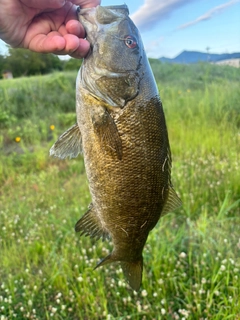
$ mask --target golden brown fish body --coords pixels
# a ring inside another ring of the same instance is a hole
[[[141,284],[142,272],[142,252],[150,230],[154,227],[162,215],[179,206],[181,202],[171,185],[171,156],[166,125],[162,106],[154,78],[137,29],[129,17],[127,6],[100,7],[82,10],[78,16],[86,29],[88,39],[92,46],[92,50],[81,67],[77,81],[77,124],[60,137],[51,150],[51,154],[64,158],[68,156],[73,157],[79,153],[81,140],[86,170],[92,201],[88,211],[76,224],[76,231],[98,238],[111,236],[114,247],[112,253],[100,262],[98,266],[119,260],[125,275],[133,290],[138,290]]]

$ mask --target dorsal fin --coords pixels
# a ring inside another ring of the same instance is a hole
[[[79,130],[78,124],[75,124],[60,136],[53,146],[51,147],[50,152],[50,156],[54,156],[60,158],[60,159],[64,159],[68,157],[71,158],[76,158],[81,152],[82,154],[82,142],[80,128]]]

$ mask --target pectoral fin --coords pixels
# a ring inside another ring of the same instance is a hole
[[[103,108],[103,109],[97,112],[93,112],[92,115],[92,124],[93,122],[94,129],[98,136],[105,151],[109,151],[117,154],[118,159],[121,160],[122,158],[122,142],[116,125],[113,119],[107,110]]]
[[[173,211],[178,208],[182,205],[181,199],[178,196],[175,191],[171,186],[169,189],[167,201],[166,202],[161,213],[161,217],[169,212]]]
[[[51,148],[50,151],[50,156],[54,156],[59,158],[64,159],[68,157],[71,158],[76,158],[81,152],[82,154],[82,142],[80,128],[79,130],[78,124],[75,124],[64,133],[62,134]]]
[[[75,226],[75,231],[82,233],[79,235],[84,235],[92,237],[96,237],[97,239],[101,238],[105,239],[109,236],[107,232],[103,227],[99,219],[94,210],[94,208],[91,204],[90,207],[88,211],[84,214],[82,218],[79,219]]]

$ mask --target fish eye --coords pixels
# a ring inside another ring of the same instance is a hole
[[[125,37],[124,40],[125,44],[128,48],[133,49],[137,46],[137,41],[135,37],[131,35],[129,35]]]

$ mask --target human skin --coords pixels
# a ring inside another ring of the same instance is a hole
[[[88,53],[90,45],[85,38],[85,31],[81,23],[77,20],[76,7],[79,6],[83,8],[98,6],[102,2],[99,0],[73,0],[69,1],[65,0],[1,0],[0,9],[0,38],[13,47],[18,48],[25,48],[35,52],[46,53],[52,53],[60,55],[69,55],[75,58],[82,58]]]

